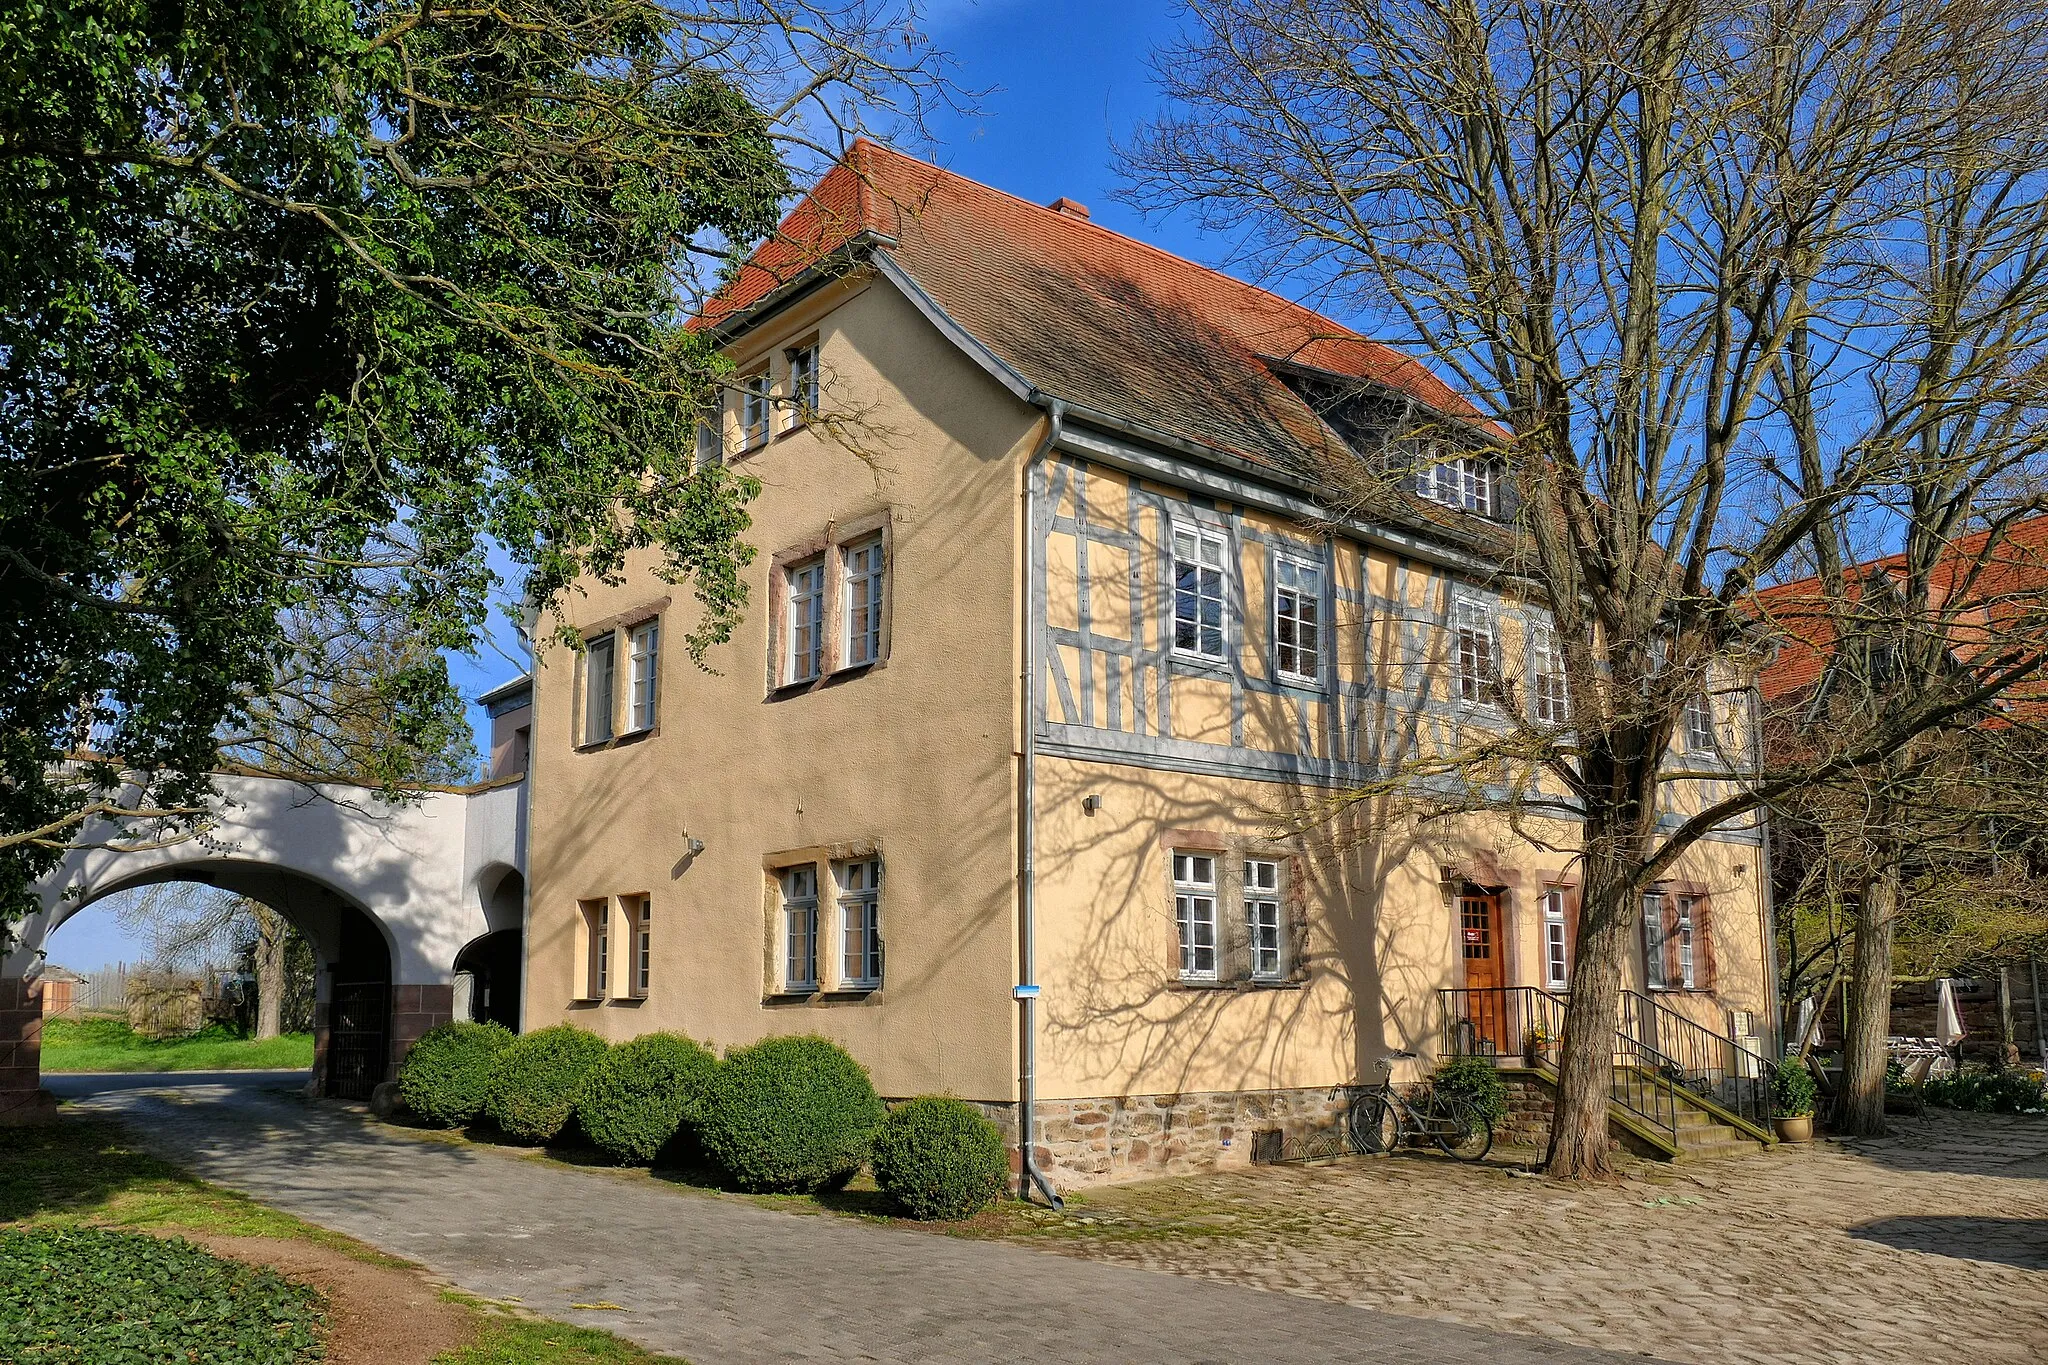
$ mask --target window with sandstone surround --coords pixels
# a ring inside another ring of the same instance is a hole
[[[781,986],[785,991],[796,993],[815,991],[817,987],[817,936],[818,890],[816,864],[802,864],[784,869],[781,875],[783,925],[783,966]]]
[[[880,927],[882,863],[878,857],[837,864],[842,945],[839,988],[850,990],[872,990],[881,987],[883,967]]]
[[[1283,975],[1284,926],[1280,885],[1280,862],[1269,859],[1246,859],[1243,872],[1243,891],[1250,973],[1253,980],[1279,980]]]
[[[1186,981],[1213,981],[1217,979],[1217,857],[1209,852],[1175,851],[1172,856],[1172,868],[1175,917],[1180,949],[1180,977]]]
[[[609,985],[609,946],[610,916],[608,898],[597,898],[579,902],[584,931],[585,958],[584,969],[585,980],[581,999],[599,1002],[606,998]]]
[[[629,732],[649,731],[656,725],[659,675],[659,620],[651,620],[632,628],[629,634]]]
[[[1553,886],[1544,890],[1541,896],[1544,942],[1545,987],[1551,990],[1565,990],[1569,983],[1569,943],[1566,920],[1567,906],[1567,891]]]
[[[1683,728],[1688,752],[1709,753],[1716,751],[1716,729],[1710,700],[1703,694],[1695,694],[1686,701],[1683,714]]]
[[[877,534],[842,549],[844,606],[842,614],[844,629],[841,644],[842,667],[855,667],[873,663],[881,656],[882,627],[886,572],[883,537]]]
[[[585,745],[604,743],[614,738],[615,674],[615,634],[609,630],[586,639],[582,666],[584,689],[584,719],[582,741]]]
[[[825,563],[822,556],[788,567],[785,612],[786,647],[782,683],[789,685],[815,680],[823,672],[825,583]]]
[[[750,451],[766,444],[770,435],[770,377],[766,367],[740,380],[740,398],[742,451]]]
[[[788,370],[790,404],[784,430],[793,430],[804,425],[819,412],[819,354],[817,342],[812,342],[786,351]]]
[[[637,999],[647,997],[651,980],[652,909],[650,896],[643,894],[621,898],[622,915],[630,922],[632,933],[632,956],[630,966],[630,995]]]

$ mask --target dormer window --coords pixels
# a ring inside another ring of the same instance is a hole
[[[1445,506],[1487,517],[1496,517],[1499,504],[1499,463],[1479,453],[1462,453],[1425,465],[1417,471],[1416,490],[1421,497]]]

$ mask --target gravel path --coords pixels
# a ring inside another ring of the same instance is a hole
[[[422,1264],[467,1291],[611,1331],[702,1365],[812,1361],[1039,1361],[1177,1365],[1246,1361],[1427,1362],[1460,1365],[1614,1361],[1629,1358],[1517,1335],[832,1217],[800,1216],[537,1160],[509,1151],[439,1144],[387,1130],[350,1111],[277,1093],[278,1077],[49,1077],[48,1085],[83,1108],[128,1116],[149,1146],[205,1178]]]

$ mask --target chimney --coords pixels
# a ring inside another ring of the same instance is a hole
[[[1055,212],[1085,221],[1089,220],[1090,214],[1086,205],[1063,196],[1052,202],[1048,207]]]

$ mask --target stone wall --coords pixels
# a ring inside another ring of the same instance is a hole
[[[1555,1104],[1555,1088],[1551,1081],[1537,1071],[1503,1069],[1500,1075],[1508,1090],[1508,1116],[1494,1128],[1496,1145],[1509,1145],[1543,1150],[1548,1148],[1551,1122]],[[1609,1150],[1627,1149],[1636,1155],[1665,1160],[1665,1154],[1618,1125],[1610,1124]]]
[[[1341,1122],[1354,1091],[1342,1086],[1305,1089],[1191,1093],[1039,1101],[1036,1106],[1034,1160],[1056,1184],[1068,1187],[1199,1172],[1251,1164],[1256,1135],[1275,1131],[1289,1149],[1312,1132],[1334,1130]],[[1015,1132],[1014,1105],[1007,1115],[990,1114],[1009,1133]]]

